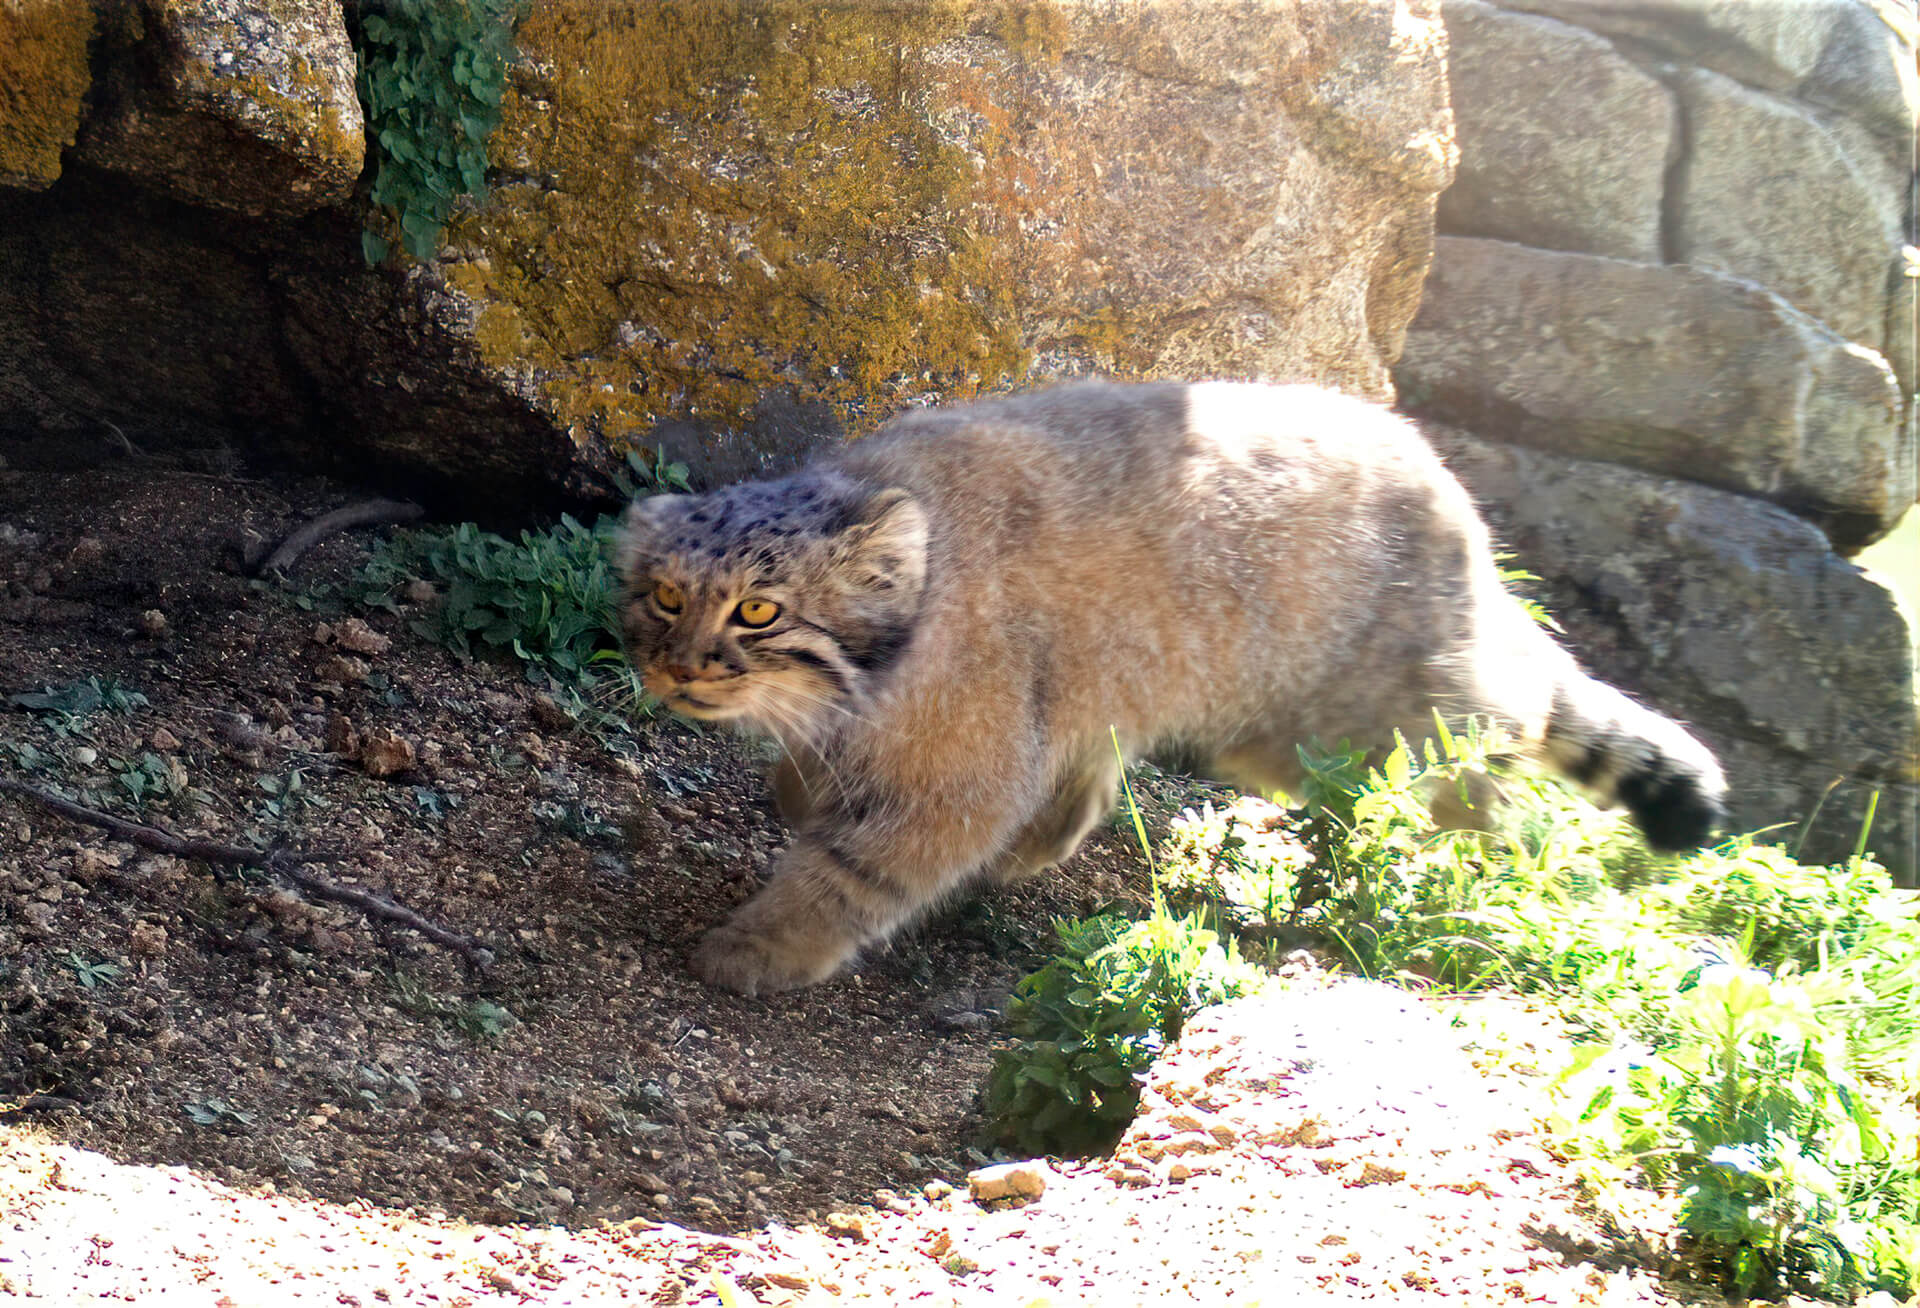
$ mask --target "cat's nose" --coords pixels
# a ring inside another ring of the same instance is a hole
[[[697,678],[697,674],[693,668],[683,663],[669,662],[663,665],[663,669],[669,677],[680,682],[691,682]]]

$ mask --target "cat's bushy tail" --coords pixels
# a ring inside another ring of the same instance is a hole
[[[1545,756],[1572,779],[1627,807],[1650,847],[1665,853],[1702,847],[1725,822],[1727,787],[1720,765],[1711,752],[1679,724],[1636,703],[1621,692],[1586,675],[1570,660],[1555,689],[1543,741]]]

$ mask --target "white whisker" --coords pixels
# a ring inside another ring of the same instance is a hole
[[[768,705],[769,717],[774,719],[775,727],[770,733],[788,757],[793,759],[803,785],[807,787],[810,800],[816,795],[807,778],[807,772],[794,755],[794,742],[780,733],[777,726],[789,726],[797,731],[796,742],[814,757],[835,789],[843,796],[850,792],[825,752],[813,743],[805,729],[805,721],[785,715],[786,705]]]

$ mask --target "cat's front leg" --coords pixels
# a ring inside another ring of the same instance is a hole
[[[841,969],[862,944],[884,935],[928,898],[859,849],[803,833],[779,860],[770,883],[702,941],[693,957],[693,969],[706,981],[751,996],[821,982]]]

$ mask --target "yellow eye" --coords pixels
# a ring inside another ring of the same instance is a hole
[[[669,614],[678,614],[683,610],[685,602],[684,594],[676,584],[666,580],[657,580],[652,593],[654,602],[662,612]]]
[[[780,606],[773,602],[761,599],[750,599],[741,603],[736,610],[735,619],[743,625],[752,628],[762,628],[773,622],[780,612]]]

